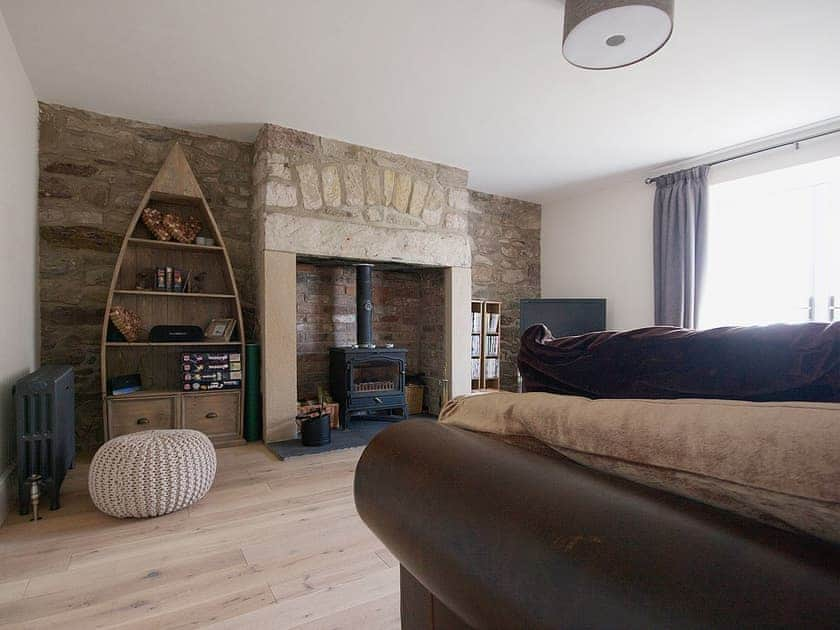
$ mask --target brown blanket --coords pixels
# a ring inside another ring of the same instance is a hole
[[[600,400],[535,393],[522,394],[500,393],[460,397],[449,402],[441,412],[439,422],[474,431],[490,433],[509,439],[533,439],[580,464],[748,516],[779,527],[802,531],[840,544],[840,405],[828,403],[780,402],[757,403],[738,401],[685,399],[681,400]]]
[[[519,366],[525,391],[586,396],[590,398],[642,398],[651,399],[706,398],[755,401],[795,401],[840,402],[840,322],[830,324],[815,323],[745,327],[729,327],[698,331],[669,327],[653,327],[621,332],[602,332],[555,339],[543,325],[530,327],[523,335],[519,357]]]

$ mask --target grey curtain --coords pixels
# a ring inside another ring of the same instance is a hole
[[[655,178],[656,188],[654,206],[654,265],[655,321],[656,325],[669,325],[693,328],[697,326],[699,301],[705,261],[708,212],[708,166],[702,166]]]

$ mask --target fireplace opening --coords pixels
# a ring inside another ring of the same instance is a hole
[[[383,263],[374,265],[334,259],[299,259],[297,265],[297,296],[298,400],[305,405],[328,396],[338,404],[341,427],[351,428],[353,418],[398,420],[408,417],[406,387],[423,386],[423,412],[437,414],[445,391],[444,269]]]

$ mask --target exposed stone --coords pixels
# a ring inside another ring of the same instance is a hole
[[[103,213],[100,211],[81,208],[69,211],[66,221],[70,224],[75,225],[97,225],[101,226],[103,223]]]
[[[517,284],[526,280],[528,275],[525,270],[517,269],[512,269],[508,270],[504,270],[502,273],[502,282],[509,284]]]
[[[409,213],[414,216],[420,216],[422,213],[426,199],[426,197],[429,187],[425,181],[417,179],[414,183],[409,208]]]
[[[463,232],[467,231],[467,221],[462,215],[454,213],[448,213],[444,219],[444,226],[446,229]]]
[[[264,136],[262,143],[269,151],[275,152],[287,150],[295,151],[308,154],[315,153],[317,136],[303,131],[272,125],[264,125],[261,132]]]
[[[81,187],[80,196],[82,200],[101,207],[105,207],[107,205],[109,194],[109,187],[107,184],[91,183]]]
[[[346,199],[346,203],[351,206],[361,206],[365,204],[365,198],[364,183],[361,164],[346,164],[343,169]]]
[[[124,236],[93,227],[71,226],[40,226],[40,235],[43,240],[58,247],[77,249],[91,249],[118,252]]]
[[[329,207],[336,208],[341,205],[341,185],[337,166],[331,165],[323,168],[321,174],[324,203]]]
[[[405,156],[378,150],[372,150],[372,158],[375,164],[392,169],[401,169],[405,167],[409,158]]]
[[[321,150],[324,157],[344,160],[355,159],[359,151],[359,147],[355,145],[338,140],[325,138],[321,138]]]
[[[41,177],[39,183],[39,196],[43,197],[64,198],[71,198],[73,194],[69,183],[57,177]]]
[[[464,235],[392,228],[299,216],[282,213],[272,213],[265,218],[265,247],[270,250],[295,251],[302,255],[348,258],[367,260],[390,260],[438,266],[470,267],[469,243]]]
[[[268,180],[265,186],[265,202],[267,206],[288,208],[297,206],[297,190],[295,186],[275,180]]]
[[[423,209],[421,217],[424,222],[425,223],[430,226],[435,226],[439,225],[441,219],[442,213],[442,209],[439,207],[435,208],[431,207],[427,207]]]
[[[308,210],[316,210],[324,206],[319,188],[319,175],[314,165],[308,163],[306,164],[298,165],[297,169],[300,181],[300,185],[304,208]]]
[[[405,212],[408,208],[411,191],[412,180],[410,175],[403,173],[397,173],[396,180],[394,187],[393,200],[392,204],[395,209]]]
[[[323,209],[321,214],[325,216],[339,218],[349,220],[362,219],[363,215],[362,209],[359,207],[351,207],[343,205],[338,208],[333,208],[327,207]]]
[[[366,194],[365,201],[368,206],[382,204],[382,188],[380,175],[380,171],[376,166],[370,165],[365,166],[365,188]]]
[[[261,183],[268,177],[278,178],[287,181],[291,181],[292,175],[286,154],[282,153],[271,153],[263,150],[257,158],[254,168],[253,180],[255,184]],[[243,191],[238,191],[241,196]]]
[[[389,169],[383,170],[383,202],[385,206],[391,206],[395,184],[395,172]]]
[[[472,281],[475,283],[491,283],[493,280],[493,267],[489,265],[480,264],[482,265],[473,265],[472,270]]]
[[[425,226],[422,220],[408,214],[391,209],[385,209],[385,222],[391,225],[404,228],[420,228]]]
[[[454,208],[460,210],[471,210],[470,197],[469,191],[465,189],[453,188],[449,190],[449,205]]]
[[[374,223],[378,222],[382,222],[384,218],[384,209],[380,206],[367,206],[364,211],[365,218],[369,221]]]
[[[55,162],[44,166],[44,172],[83,177],[89,177],[97,173],[98,169],[94,166],[87,164],[80,164],[69,162]]]
[[[468,171],[455,167],[443,165],[438,165],[437,174],[437,180],[441,185],[445,186],[461,188],[466,188],[468,181]]]

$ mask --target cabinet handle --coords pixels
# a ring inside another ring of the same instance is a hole
[[[142,417],[137,419],[136,423],[139,425],[145,425],[150,424],[150,419],[146,417]]]
[[[210,411],[212,412],[208,412],[205,417],[208,419],[213,419],[218,417],[218,413],[214,412]]]

